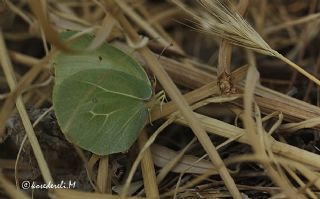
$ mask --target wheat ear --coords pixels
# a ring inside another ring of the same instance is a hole
[[[264,40],[241,15],[236,12],[232,7],[229,2],[223,3],[219,0],[198,0],[201,6],[206,9],[200,11],[188,7],[179,0],[172,0],[173,2],[192,16],[196,21],[193,20],[194,28],[203,32],[220,37],[227,40],[232,44],[250,49],[262,54],[275,57],[283,61],[315,83],[320,86],[320,81],[314,76],[309,73],[301,67],[290,60],[275,50],[270,47]]]

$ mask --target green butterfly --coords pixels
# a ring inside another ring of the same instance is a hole
[[[94,51],[77,53],[73,54],[61,53],[54,58],[55,74],[55,83],[53,91],[53,105],[57,119],[62,131],[68,140],[84,149],[99,155],[106,155],[128,150],[137,138],[140,132],[147,122],[149,113],[146,103],[152,98],[152,87],[147,75],[141,66],[132,58],[118,49],[107,44],[103,44]],[[71,49],[80,50],[84,49],[93,41],[93,36],[89,35],[83,35],[70,44]],[[74,32],[62,32],[60,38],[66,40],[76,33]]]

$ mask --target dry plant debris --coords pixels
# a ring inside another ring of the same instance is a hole
[[[319,97],[320,37],[320,0],[303,1],[295,0],[243,0],[235,1],[221,0],[173,1],[129,0],[114,1],[90,0],[41,1],[33,0],[6,0],[0,2],[0,106],[0,198],[115,198],[320,198],[320,101]],[[59,39],[59,32],[68,30],[95,36],[89,46],[80,53],[85,53],[95,49],[105,42],[119,48],[140,63],[147,73],[155,92],[165,91],[168,101],[151,109],[149,122],[142,131],[137,141],[128,151],[102,156],[90,153],[67,141],[60,129],[52,105],[52,92],[55,79],[53,59],[58,52],[77,53],[69,47],[69,43]],[[27,181],[37,184],[58,184],[64,181],[74,182],[76,186],[71,189],[23,189],[23,183]]]

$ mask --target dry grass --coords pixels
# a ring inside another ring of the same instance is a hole
[[[206,33],[211,34],[218,36],[227,40],[233,44],[267,55],[276,57],[281,60],[285,62],[305,76],[316,83],[320,87],[320,81],[315,77],[296,64],[291,61],[269,46],[264,40],[241,16],[241,15],[236,12],[235,9],[231,9],[226,5],[219,0],[215,1],[205,0],[201,0],[199,1],[204,8],[204,13],[202,9],[200,12],[198,12],[189,8],[184,5],[179,1],[174,1],[175,3],[193,16],[198,22],[194,22],[196,28]]]
[[[14,4],[11,0],[0,4],[0,11],[8,15],[8,20],[0,21],[0,61],[3,72],[0,76],[1,85],[0,140],[5,143],[0,143],[0,198],[3,194],[15,198],[31,198],[30,192],[14,188],[14,173],[16,168],[18,185],[24,180],[33,180],[38,183],[57,182],[75,177],[82,183],[89,180],[88,185],[74,190],[52,189],[47,194],[54,198],[193,198],[240,198],[244,197],[257,198],[283,197],[290,198],[318,198],[320,189],[320,140],[319,132],[320,126],[319,89],[314,83],[320,85],[318,77],[320,62],[319,50],[312,45],[319,41],[319,1],[314,0],[309,3],[302,1],[293,1],[241,0],[237,6],[219,1],[200,0],[187,7],[181,0],[171,2],[131,1],[41,1],[29,0]],[[126,153],[100,157],[77,148],[61,152],[59,148],[46,148],[52,144],[65,144],[65,139],[56,140],[57,136],[44,141],[44,137],[39,131],[50,134],[56,128],[45,126],[57,124],[54,119],[47,123],[40,123],[46,116],[39,114],[36,118],[26,106],[39,110],[51,107],[52,77],[51,59],[58,51],[70,51],[66,44],[59,40],[58,32],[67,28],[97,35],[85,51],[94,49],[104,42],[109,42],[127,52],[144,65],[151,78],[155,76],[155,91],[164,90],[170,99],[167,103],[153,109],[151,115],[152,124],[146,126],[136,144]],[[21,142],[10,147],[11,142],[27,135],[28,141],[21,149],[19,164],[15,167],[16,154]],[[58,158],[65,153],[71,154],[70,159],[76,157],[77,163],[61,169],[58,165],[69,160]],[[226,72],[229,89],[223,90],[221,86],[221,75]],[[278,58],[291,66],[293,70],[288,71],[287,67],[272,57]],[[24,176],[37,173],[41,174],[43,181],[38,176],[34,179]],[[39,198],[43,197],[36,188],[33,193]],[[286,94],[296,92],[297,99]],[[75,175],[71,172],[77,169],[83,171]],[[307,71],[298,65],[311,66]],[[22,122],[12,119],[18,114]],[[145,34],[148,38],[141,39],[140,34]],[[216,38],[222,39],[219,47]],[[298,72],[302,74],[307,78],[298,77]],[[36,119],[37,127],[31,125]],[[237,45],[231,52],[231,45]],[[48,43],[56,48],[51,50]],[[30,49],[24,49],[24,45],[28,45]],[[244,19],[249,18],[251,25]],[[30,151],[30,158],[25,154]]]

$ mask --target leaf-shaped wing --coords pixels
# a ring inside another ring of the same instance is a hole
[[[55,73],[56,76],[55,81],[56,85],[60,84],[64,79],[71,75],[83,70],[100,68],[109,69],[120,71],[131,75],[149,84],[150,84],[149,80],[147,75],[143,69],[136,61],[126,54],[120,50],[106,43],[105,43],[93,51],[87,51],[80,53],[59,53],[54,61]],[[81,51],[87,48],[93,40],[93,36],[85,34],[71,42],[70,47],[73,49]],[[60,37],[64,40],[66,40],[75,34],[76,32],[71,31],[68,31],[60,33]]]
[[[139,79],[126,73],[109,69],[91,69],[78,72],[70,76],[54,87],[53,100],[54,109],[60,126],[63,132],[70,141],[96,154],[103,155],[124,151],[128,149],[136,139],[139,133],[146,123],[148,116],[148,111],[145,105],[145,101],[151,98],[152,92],[150,85]]]

